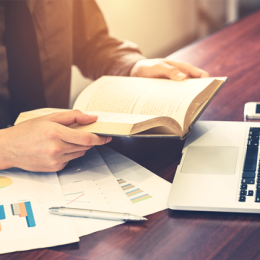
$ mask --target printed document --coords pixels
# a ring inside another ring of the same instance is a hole
[[[64,205],[64,197],[56,173],[39,173],[29,172],[15,168],[0,171],[0,253],[5,253],[17,251],[48,247],[76,242],[79,240],[72,222],[70,219],[51,214],[49,213],[48,208],[53,206]]]

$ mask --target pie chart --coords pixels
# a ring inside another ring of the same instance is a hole
[[[10,186],[13,182],[10,178],[4,176],[0,176],[0,189],[3,188]]]

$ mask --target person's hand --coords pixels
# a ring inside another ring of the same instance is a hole
[[[79,111],[75,110],[73,111],[56,113],[28,120],[6,129],[0,130],[0,169],[4,169],[12,167],[16,167],[31,171],[40,172],[54,172],[63,169],[70,160],[83,156],[87,150],[96,145],[102,145],[111,141],[112,137],[103,137],[93,134],[73,129],[66,127],[75,123],[84,124],[89,124],[94,122],[97,120],[97,116],[87,115]]]
[[[187,78],[201,78],[209,76],[208,72],[191,65],[187,63],[174,61],[167,59],[145,59],[143,60],[139,60],[133,67],[130,73],[130,76],[136,77],[159,78],[168,78],[174,80],[179,81],[183,80]]]

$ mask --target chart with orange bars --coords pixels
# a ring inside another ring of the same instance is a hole
[[[144,200],[152,198],[153,197],[139,188],[130,183],[125,180],[120,178],[117,181],[125,193],[129,198],[132,203],[135,203],[140,202]]]
[[[32,228],[30,227],[35,227],[36,225],[32,208],[30,200],[26,202],[16,203],[10,204],[10,206],[12,213],[13,216],[17,216],[17,214],[20,218],[24,218],[23,217],[26,219],[27,227]],[[6,219],[5,208],[5,206],[4,205],[0,205],[0,221],[1,219],[2,221]],[[1,221],[0,222],[0,231],[2,231],[1,222]]]
[[[16,168],[5,169],[0,171],[0,254],[33,249],[45,247],[49,247],[78,241],[79,240],[73,223],[69,219],[49,213],[48,209],[51,207],[64,204],[64,200],[63,195],[57,175],[57,173],[35,173]]]
[[[126,194],[124,194],[131,206],[130,213],[142,216],[145,216],[162,210],[167,208],[167,202],[168,196],[171,186],[171,184],[145,168],[133,161],[119,153],[105,146],[101,146],[96,148],[100,154],[110,170],[113,174],[117,181],[118,185],[122,190]]]

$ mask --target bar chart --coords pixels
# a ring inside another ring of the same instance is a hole
[[[13,217],[14,216],[18,216],[21,218],[25,217],[26,219],[27,226],[28,228],[35,227],[36,225],[31,203],[30,201],[26,201],[28,202],[23,202],[10,204],[11,209]],[[1,222],[2,220],[3,222],[6,218],[6,215],[5,210],[6,210],[4,205],[0,205],[0,231],[2,231]],[[15,222],[15,219],[14,220]]]
[[[132,203],[136,203],[147,199],[152,198],[152,196],[144,192],[144,191],[123,179],[118,179],[117,181],[118,183],[121,187],[125,193],[130,199],[130,200]],[[135,195],[140,194],[137,196]]]
[[[65,218],[49,213],[48,208],[58,205],[63,205],[64,201],[63,194],[60,188],[59,180],[56,173],[35,173],[30,171],[26,171],[19,168],[11,168],[4,170],[0,170],[0,254],[24,250],[28,250],[38,248],[54,246],[78,241],[78,237],[73,224],[70,219]]]
[[[34,217],[32,209],[31,202],[29,201],[26,202],[18,203],[11,204],[11,207],[13,215],[19,215],[19,217],[25,217],[28,227],[34,227],[36,226]]]

